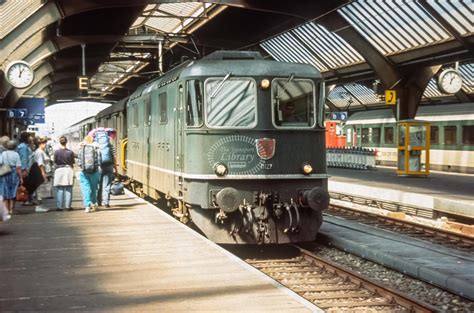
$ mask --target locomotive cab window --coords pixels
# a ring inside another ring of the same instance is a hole
[[[315,89],[312,81],[304,79],[296,79],[291,76],[289,78],[279,79],[275,79],[272,84],[273,116],[274,125],[278,128],[309,128],[315,126]]]
[[[214,128],[252,128],[256,126],[257,121],[256,98],[256,84],[255,80],[248,78],[232,78],[229,74],[224,77],[208,78],[205,83],[206,115],[206,122],[209,127]]]
[[[188,126],[197,127],[202,125],[203,119],[202,110],[203,112],[203,85],[201,81],[198,80],[186,81],[186,122]]]

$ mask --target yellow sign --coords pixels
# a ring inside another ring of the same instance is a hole
[[[386,90],[385,93],[385,103],[391,105],[395,105],[397,102],[396,90]]]
[[[78,89],[81,90],[88,90],[89,88],[89,77],[85,76],[78,76]]]

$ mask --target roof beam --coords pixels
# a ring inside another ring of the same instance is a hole
[[[399,81],[401,77],[395,65],[379,51],[374,47],[355,29],[340,15],[338,10],[324,16],[316,21],[315,22],[324,26],[329,30],[340,36],[354,48],[357,52],[363,56],[366,61],[371,67],[385,86],[389,88],[395,85]]]

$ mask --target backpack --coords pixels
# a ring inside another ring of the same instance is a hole
[[[124,194],[124,185],[120,182],[114,182],[111,187],[110,189],[110,193],[113,195],[120,195]]]
[[[93,173],[97,171],[98,169],[98,165],[99,161],[97,148],[91,145],[84,145],[82,148],[81,158],[82,170],[87,173]]]
[[[100,164],[101,166],[105,166],[110,165],[114,163],[114,158],[113,153],[112,146],[109,141],[108,132],[104,131],[100,131],[95,134],[96,140],[98,142],[100,151],[101,153],[101,160]]]

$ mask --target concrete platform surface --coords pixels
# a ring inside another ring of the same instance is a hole
[[[83,211],[34,213],[32,208],[20,207],[9,223],[0,224],[0,311],[70,311],[137,312],[141,311],[160,312],[316,312],[321,311],[312,304],[218,246],[204,238],[146,202],[127,191],[127,195],[112,197],[111,208],[87,214]],[[47,200],[44,205],[54,207],[51,200]],[[75,199],[80,199],[78,191],[75,187]],[[81,202],[77,201],[74,205],[79,208]]]
[[[389,202],[395,202],[462,216],[472,218],[474,218],[474,175],[464,174],[442,173],[438,172],[432,173],[427,177],[409,177],[397,176],[395,169],[387,168],[378,168],[374,170],[360,170],[333,168],[328,168],[328,172],[330,176],[328,183],[329,192],[334,192],[359,196],[381,200]]]

